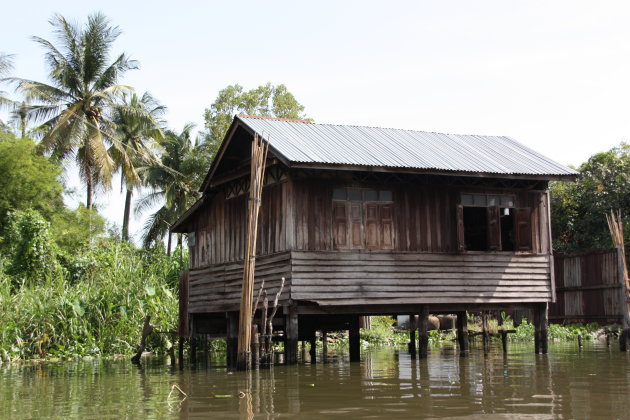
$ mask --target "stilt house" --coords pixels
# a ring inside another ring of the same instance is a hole
[[[507,137],[445,134],[396,129],[310,123],[305,121],[243,116],[236,116],[202,185],[203,197],[183,215],[171,230],[188,234],[190,269],[181,286],[181,329],[188,334],[227,334],[229,347],[234,347],[242,282],[251,145],[255,133],[270,143],[262,200],[256,255],[256,294],[259,282],[264,278],[271,299],[283,276],[287,281],[279,301],[283,311],[278,321],[288,340],[287,362],[294,361],[294,340],[312,339],[316,330],[351,329],[351,357],[357,359],[358,321],[360,315],[438,313],[523,308],[534,309],[543,320],[555,292],[549,212],[548,180],[573,180],[576,173]]]

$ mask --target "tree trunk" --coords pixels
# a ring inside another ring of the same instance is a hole
[[[132,188],[127,188],[125,203],[124,212],[122,231],[122,241],[128,241],[129,237],[129,225],[130,213],[132,194]]]
[[[86,183],[87,195],[86,206],[88,210],[92,209],[93,189],[93,180],[92,169],[88,164],[86,167]]]
[[[168,235],[167,248],[167,256],[171,257],[171,243],[172,235],[169,231],[167,234]]]

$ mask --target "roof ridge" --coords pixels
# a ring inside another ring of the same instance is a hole
[[[375,126],[366,125],[346,124],[313,122],[313,121],[297,119],[272,117],[240,114],[238,116],[242,118],[246,118],[270,120],[289,122],[304,123],[315,125],[324,126],[342,127],[365,128],[377,129],[384,130],[405,131],[434,134],[443,135],[465,136],[476,137],[512,138],[506,135],[490,134],[468,134],[447,132],[431,131],[420,130],[416,129]]]
[[[245,118],[262,119],[279,121],[294,122],[310,124],[314,123],[311,121],[300,119],[284,118],[278,117],[258,116],[256,115],[238,114],[238,117]]]

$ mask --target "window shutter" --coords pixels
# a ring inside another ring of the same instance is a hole
[[[379,208],[380,225],[381,237],[381,249],[394,249],[393,218],[393,206],[389,204],[386,205],[380,205]]]
[[[366,247],[369,249],[379,249],[379,237],[378,214],[378,204],[369,203],[365,204],[366,212],[366,227],[365,231],[366,235]]]
[[[456,209],[457,227],[457,239],[458,251],[461,252],[465,251],[464,225],[464,209],[463,205],[457,205]]]
[[[350,202],[350,234],[351,240],[350,244],[352,248],[363,248],[363,231],[362,208],[362,202]]]
[[[517,251],[531,251],[532,249],[531,213],[531,208],[515,208],[515,243]]]
[[[348,248],[348,230],[347,207],[347,202],[333,202],[333,213],[334,245],[336,249],[343,249]]]
[[[488,229],[488,250],[493,251],[497,251],[501,250],[501,234],[500,223],[499,208],[496,206],[487,207]]]

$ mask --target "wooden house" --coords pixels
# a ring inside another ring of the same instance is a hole
[[[279,327],[285,331],[288,363],[295,360],[296,340],[313,339],[316,330],[350,329],[352,360],[358,359],[358,317],[373,314],[423,314],[523,308],[536,310],[539,333],[545,335],[547,304],[555,300],[554,276],[550,230],[548,180],[573,180],[576,173],[507,137],[445,134],[406,130],[310,123],[304,121],[244,116],[236,116],[202,185],[203,196],[171,229],[188,235],[190,269],[181,286],[181,327],[189,334],[227,334],[230,353],[234,348],[242,280],[251,144],[255,133],[270,141],[262,200],[256,256],[256,285],[264,278],[271,295],[283,276],[287,281],[279,301],[283,309]]]

